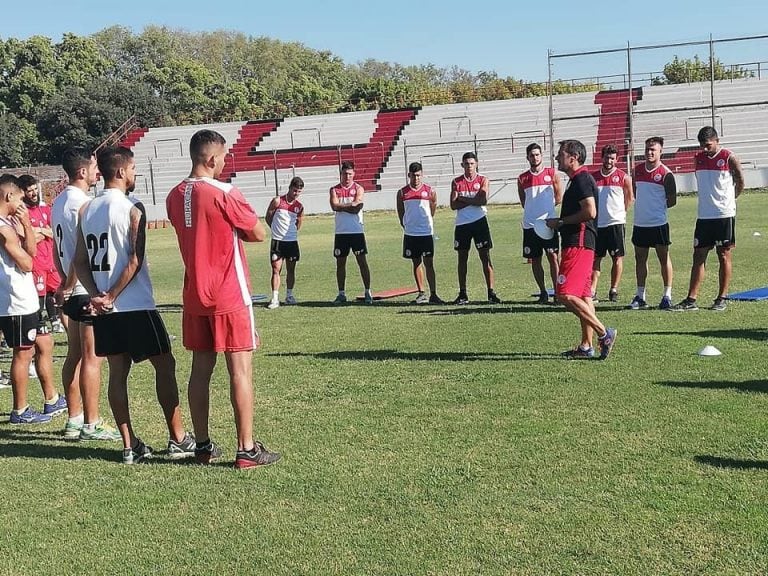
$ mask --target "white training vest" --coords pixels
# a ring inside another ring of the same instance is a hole
[[[64,273],[68,273],[75,254],[77,238],[77,228],[80,207],[89,200],[88,195],[79,188],[69,185],[54,200],[51,209],[52,226],[54,237],[54,249],[58,252]],[[85,295],[87,292],[78,279],[73,290],[73,295]]]
[[[32,314],[39,310],[39,300],[31,272],[24,272],[18,268],[15,262],[6,250],[0,250],[0,316],[15,316]],[[16,234],[16,229],[10,221],[0,217],[0,226],[9,226]]]
[[[118,189],[105,189],[87,205],[81,221],[81,227],[95,284],[100,292],[105,292],[113,285],[128,263],[129,251],[130,214],[135,202]],[[114,302],[114,312],[120,312],[156,309],[146,256],[143,263],[134,277]]]

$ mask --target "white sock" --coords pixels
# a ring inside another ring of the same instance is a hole
[[[671,299],[672,295],[672,287],[670,286],[665,286],[664,289],[664,296]]]
[[[637,286],[637,290],[636,293],[637,297],[643,300],[647,299],[646,298],[646,291],[645,286]]]
[[[21,409],[17,410],[13,410],[12,412],[18,415],[20,415],[24,413],[29,407],[29,405],[27,405]]]
[[[275,302],[279,301],[279,292],[276,290],[272,292],[272,301]]]
[[[75,425],[82,426],[84,423],[84,414],[82,413],[74,417],[68,418],[68,423]]]
[[[58,402],[60,396],[57,392],[50,400],[45,400],[45,404],[52,405]]]

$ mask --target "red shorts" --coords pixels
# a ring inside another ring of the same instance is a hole
[[[556,289],[556,295],[568,295],[586,298],[592,296],[591,285],[591,280],[594,257],[594,251],[583,247],[565,247],[562,252]]]
[[[253,317],[252,308],[249,306],[230,313],[210,316],[200,316],[183,313],[182,323],[184,347],[192,351],[237,352],[257,349],[260,344]]]
[[[38,269],[33,267],[32,274],[38,296],[43,296],[49,293],[54,293],[60,287],[61,279],[56,269],[51,269],[47,270],[43,269]]]

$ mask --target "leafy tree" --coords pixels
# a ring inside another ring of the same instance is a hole
[[[34,125],[12,113],[0,114],[0,166],[7,167],[20,167],[31,163],[36,158],[39,145],[37,132]]]
[[[665,65],[663,71],[663,76],[654,78],[652,82],[653,85],[678,84],[705,81],[709,81],[711,77],[710,60],[703,61],[696,55],[691,59],[684,59],[674,56],[673,60]],[[725,66],[719,59],[715,58],[714,63],[714,80],[720,80],[752,77],[753,73],[739,66]]]

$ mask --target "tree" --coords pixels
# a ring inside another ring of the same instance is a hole
[[[675,55],[673,61],[664,65],[663,76],[654,78],[651,84],[656,85],[678,84],[696,82],[709,81],[711,77],[710,60],[703,61],[696,55],[691,59],[682,59]],[[739,66],[725,66],[719,59],[715,58],[714,63],[714,80],[745,78],[752,77],[753,73]]]
[[[11,113],[0,114],[0,167],[20,167],[31,163],[37,156],[39,145],[37,131],[32,123]]]

